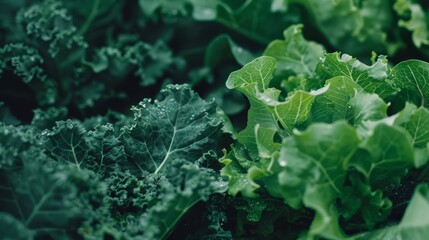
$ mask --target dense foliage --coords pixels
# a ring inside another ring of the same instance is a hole
[[[0,239],[314,239],[425,239],[429,234],[429,68],[429,5],[423,0],[224,0],[130,1],[0,0],[0,207]]]

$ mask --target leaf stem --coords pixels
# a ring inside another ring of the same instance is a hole
[[[90,13],[85,21],[78,31],[77,34],[80,35],[84,35],[88,30],[92,24],[98,13],[98,9],[101,2],[101,0],[94,0],[94,2]]]

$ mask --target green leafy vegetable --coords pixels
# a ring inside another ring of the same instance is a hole
[[[428,3],[421,0],[340,0],[178,0],[174,1],[54,0],[0,0],[0,239],[121,239],[140,240],[182,239],[186,240],[281,239],[426,239],[428,234],[429,129],[428,62]]]
[[[224,192],[226,185],[214,170],[205,166],[212,165],[216,159],[213,152],[208,153],[213,146],[213,140],[218,139],[222,120],[217,114],[214,102],[205,102],[186,85],[168,85],[156,102],[146,99],[137,106],[133,107],[134,117],[123,126],[109,123],[97,125],[87,130],[82,122],[75,120],[57,121],[54,127],[42,131],[33,127],[19,127],[0,125],[2,137],[0,142],[1,156],[0,169],[1,211],[9,214],[4,220],[6,224],[17,223],[16,229],[11,229],[11,234],[20,229],[29,236],[72,239],[80,235],[86,238],[92,238],[115,231],[120,236],[135,239],[166,238],[186,212],[200,200],[207,201],[212,194]],[[103,228],[104,221],[110,222],[121,217],[130,224],[118,222]],[[44,119],[38,114],[36,119]]]
[[[427,110],[408,103],[404,109],[392,116],[388,116],[388,106],[383,99],[405,91],[408,86],[397,84],[397,80],[389,80],[393,77],[402,78],[427,69],[419,65],[409,65],[409,74],[397,70],[409,62],[403,62],[390,69],[385,58],[381,58],[371,66],[367,66],[352,58],[339,59],[339,54],[326,54],[308,76],[314,75],[325,80],[325,86],[310,92],[299,89],[299,85],[283,101],[279,101],[281,89],[269,88],[276,64],[276,59],[269,57],[260,57],[231,74],[226,84],[230,88],[240,90],[249,100],[251,105],[249,110],[247,127],[237,134],[237,141],[220,161],[225,165],[221,173],[229,179],[229,193],[234,196],[255,199],[263,202],[278,198],[283,199],[285,206],[298,210],[311,209],[315,212],[308,223],[308,230],[301,233],[307,238],[345,239],[346,234],[361,229],[371,229],[385,220],[395,206],[388,197],[390,187],[398,185],[411,168],[424,166],[428,158],[425,121],[423,117]],[[283,55],[279,55],[280,61],[284,61]],[[424,81],[424,76],[415,81]]]

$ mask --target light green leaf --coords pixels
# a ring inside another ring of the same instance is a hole
[[[260,186],[250,179],[250,174],[246,173],[250,167],[246,168],[239,164],[240,158],[243,156],[239,156],[236,152],[232,151],[227,154],[224,150],[224,156],[219,160],[224,166],[221,171],[221,176],[228,177],[228,191],[232,196],[236,196],[240,192],[244,197],[254,198],[258,196],[255,192]],[[243,161],[243,159],[240,160]]]
[[[324,49],[321,45],[311,41],[307,41],[302,34],[302,24],[290,26],[283,32],[285,40],[275,40],[268,45],[263,54],[264,55],[273,57],[278,60],[278,70],[284,72],[292,71],[295,74],[302,74],[313,75],[320,57],[322,57]]]
[[[272,78],[272,75],[276,67],[276,60],[271,57],[264,56],[257,58],[240,69],[231,73],[227,80],[226,85],[229,89],[236,89],[240,91],[245,94],[249,98],[255,98],[258,91],[259,92],[263,92],[267,89]]]
[[[314,122],[322,122],[331,123],[337,120],[343,119],[348,120],[350,114],[352,109],[349,103],[350,99],[354,96],[357,91],[362,91],[360,86],[354,82],[348,77],[343,76],[339,76],[328,80],[324,88],[326,88],[325,92],[317,96],[316,97],[313,105],[311,111],[312,118],[310,119]]]
[[[305,195],[303,200],[306,206],[315,210],[315,216],[311,224],[310,229],[308,235],[311,239],[317,236],[323,237],[329,239],[344,239],[345,236],[340,227],[338,221],[339,216],[338,211],[335,205],[335,201],[338,193],[328,184],[320,184],[318,185],[309,185],[306,189]]]
[[[349,103],[351,108],[352,114],[353,123],[356,127],[365,121],[374,121],[386,118],[387,116],[387,110],[388,106],[379,96],[375,94],[371,94],[363,92],[356,92],[355,96],[351,98]]]
[[[401,124],[410,134],[412,138],[412,142],[415,147],[421,148],[425,148],[429,142],[429,111],[425,108],[421,107],[412,112],[412,114],[408,122]]]
[[[401,90],[400,95],[407,100],[411,101],[418,106],[422,106],[425,107],[429,105],[429,63],[423,61],[417,60],[408,60],[400,63],[395,66],[391,71],[391,76],[392,80]]]
[[[290,134],[294,126],[298,125],[306,121],[310,117],[311,107],[316,95],[323,93],[324,89],[315,93],[308,93],[300,90],[293,93],[293,95],[289,96],[284,102],[280,102],[275,99],[269,97],[268,95],[264,94],[259,95],[260,99],[268,106],[271,112],[280,123],[284,130],[289,134]]]
[[[299,209],[304,204],[316,211],[316,215],[311,227],[309,234],[327,237],[341,238],[342,234],[338,225],[338,215],[337,211],[334,207],[335,200],[339,194],[341,194],[342,185],[345,179],[348,162],[358,145],[359,140],[354,129],[344,121],[339,121],[332,124],[326,124],[318,123],[311,125],[308,129],[303,132],[298,132],[287,138],[285,140],[280,151],[280,155],[272,165],[268,165],[266,169],[274,175],[262,178],[265,187],[272,196],[281,198],[291,207]]]
[[[402,19],[399,20],[398,25],[412,32],[412,38],[413,42],[416,47],[420,48],[424,45],[429,45],[429,34],[428,27],[427,16],[421,5],[413,1],[407,0],[397,0],[394,5],[394,9]]]
[[[279,143],[274,142],[274,136],[277,132],[273,129],[270,129],[262,128],[258,123],[255,127],[255,136],[256,144],[258,149],[259,157],[262,158],[270,158],[274,152],[275,152],[279,149],[280,145]]]
[[[429,150],[428,146],[429,142],[429,119],[429,112],[426,108],[422,107],[417,108],[415,105],[407,102],[404,108],[400,112],[390,118],[394,118],[394,125],[402,127],[409,133],[414,147],[414,152],[415,160],[414,164],[416,168],[423,166],[429,159]]]
[[[303,5],[314,20],[316,26],[333,46],[337,49],[352,54],[359,54],[364,53],[368,54],[374,49],[380,49],[380,51],[390,50],[391,53],[397,49],[386,42],[386,30],[392,26],[391,20],[392,16],[390,8],[391,8],[389,1],[365,1],[343,0],[339,1],[325,0],[285,0],[286,3],[297,3]]]
[[[236,89],[246,95],[250,102],[250,108],[248,112],[248,122],[246,128],[237,135],[238,141],[246,147],[251,157],[257,158],[258,154],[255,138],[255,127],[258,123],[262,128],[280,130],[276,119],[272,114],[268,107],[258,96],[258,94],[268,89],[274,71],[276,66],[276,59],[267,56],[258,58],[247,64],[241,69],[231,73],[227,80],[226,85],[229,89]],[[271,92],[270,97],[274,98],[278,97],[278,91]]]
[[[316,74],[323,79],[329,79],[338,76],[345,76],[349,77],[354,81],[361,86],[364,91],[368,93],[376,93],[382,98],[388,97],[396,92],[396,90],[391,83],[386,80],[388,76],[388,72],[387,59],[381,55],[373,65],[369,66],[346,54],[340,55],[340,53],[330,53],[326,55],[318,65],[316,70]]]
[[[248,121],[247,126],[243,131],[238,134],[238,139],[248,150],[251,157],[258,157],[258,151],[255,138],[255,126],[258,125],[262,128],[276,131],[282,135],[284,130],[289,135],[295,126],[306,121],[310,115],[311,105],[316,95],[323,93],[323,89],[313,93],[309,93],[302,91],[297,91],[283,101],[278,101],[280,91],[269,86],[276,64],[276,60],[271,57],[263,56],[247,64],[241,69],[230,74],[226,84],[228,88],[238,90],[245,94],[250,101],[251,107],[248,113]]]
[[[359,148],[360,149],[352,158],[351,165],[355,167],[368,179],[371,186],[380,189],[387,186],[392,183],[398,183],[400,179],[414,163],[414,152],[411,139],[407,132],[401,128],[380,123],[375,127],[371,136],[369,136],[362,141]]]

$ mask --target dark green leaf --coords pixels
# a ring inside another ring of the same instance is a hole
[[[136,165],[134,171],[147,171],[153,173],[159,173],[164,171],[165,167],[178,159],[185,159],[191,161],[195,161],[201,157],[205,152],[209,150],[216,132],[220,127],[221,119],[216,113],[216,107],[213,101],[206,102],[202,99],[186,85],[169,85],[166,89],[162,90],[160,98],[152,102],[147,98],[132,108],[134,115],[134,120],[132,126],[124,128],[124,132],[122,139],[126,152],[129,156],[131,161]]]

